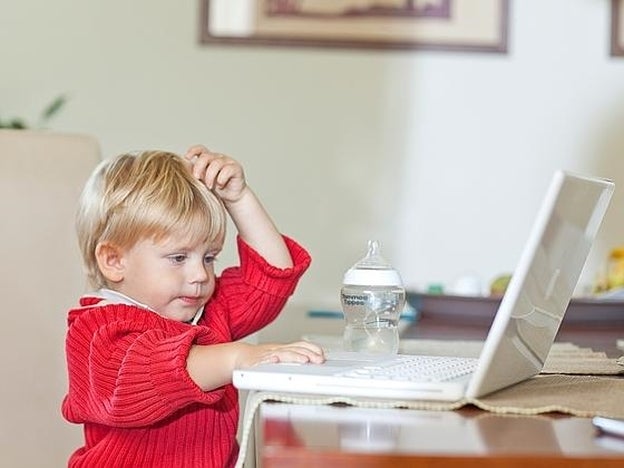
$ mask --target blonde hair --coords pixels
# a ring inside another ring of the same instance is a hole
[[[221,242],[225,233],[226,222],[225,211],[221,201],[200,181],[194,178],[184,160],[177,155],[163,151],[146,151],[136,154],[123,154],[115,158],[103,161],[95,170],[87,182],[81,196],[76,221],[77,234],[85,268],[91,286],[98,288],[107,284],[98,267],[95,252],[98,244],[108,242],[121,248],[132,248],[140,239],[153,238],[158,241],[173,234],[189,236],[192,241]]]

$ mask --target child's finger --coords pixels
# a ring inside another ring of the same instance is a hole
[[[208,188],[212,189],[220,183],[218,179],[226,163],[225,156],[214,154],[202,161],[202,168],[197,171],[201,173],[200,178],[204,180]]]
[[[272,356],[276,358],[278,362],[305,363],[311,362],[310,357],[303,353],[297,352],[296,350],[287,348],[283,348],[273,352]]]
[[[240,174],[243,171],[240,171],[238,166],[231,160],[224,160],[220,169],[217,173],[215,178],[216,186],[222,188],[226,186],[230,180]]]
[[[281,358],[283,357],[296,362],[306,362],[321,363],[325,360],[322,348],[305,342],[297,342],[299,343],[287,345],[277,351]]]
[[[219,160],[225,157],[223,154],[212,151],[202,145],[195,145],[188,149],[183,158],[191,163],[192,174],[199,179],[205,179],[206,171],[209,166],[215,161]]]
[[[210,153],[209,149],[202,145],[194,145],[188,149],[184,156],[184,159],[191,161],[196,158],[205,153]]]
[[[291,346],[293,346],[306,349],[314,353],[323,355],[323,348],[318,345],[314,343],[307,341],[305,341],[301,340],[303,341],[298,341],[291,344]]]

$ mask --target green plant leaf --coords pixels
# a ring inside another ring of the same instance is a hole
[[[63,107],[67,100],[67,97],[64,95],[60,95],[49,104],[44,110],[41,117],[43,121],[50,119],[53,116]]]
[[[40,116],[38,125],[32,127],[33,128],[43,128],[43,125],[52,117],[60,111],[68,100],[66,95],[60,95],[53,100],[43,111]],[[0,120],[0,128],[19,129],[25,129],[31,127],[25,120],[21,118],[13,118],[9,120]]]
[[[17,118],[13,118],[15,119],[10,120],[7,127],[5,128],[18,129],[23,129],[27,128],[27,126],[24,120]]]

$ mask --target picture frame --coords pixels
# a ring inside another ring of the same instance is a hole
[[[624,56],[624,0],[611,0],[611,41],[610,50],[611,56]]]
[[[208,45],[222,44],[375,49],[432,50],[448,51],[506,53],[508,48],[509,10],[511,0],[437,0],[200,0],[200,43]]]

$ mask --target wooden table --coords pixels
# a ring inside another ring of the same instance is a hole
[[[283,467],[393,467],[500,467],[507,468],[535,466],[546,467],[594,467],[607,468],[624,466],[624,440],[597,435],[589,419],[558,415],[526,416],[498,415],[481,411],[473,407],[451,412],[435,412],[399,409],[392,410],[326,406],[298,405],[278,403],[262,403],[258,419],[256,447],[260,468]]]
[[[358,408],[347,406],[321,406],[263,403],[256,421],[256,446],[258,466],[264,468],[285,467],[393,467],[523,467],[624,467],[624,440],[600,434],[592,427],[590,419],[557,414],[529,416],[501,415],[482,411],[471,406],[450,412],[436,412],[396,409],[391,410]],[[623,354],[616,348],[616,339],[624,337],[624,326],[619,322],[614,325],[563,324],[557,339],[606,351],[612,356]],[[451,322],[424,314],[420,321],[404,333],[405,338],[444,339],[484,339],[488,325]]]

